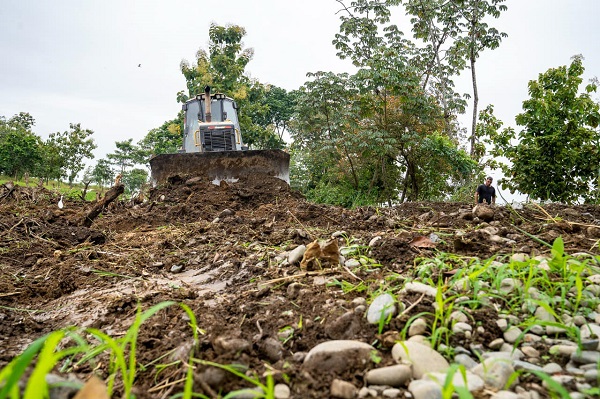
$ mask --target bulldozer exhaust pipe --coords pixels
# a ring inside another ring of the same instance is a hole
[[[204,99],[205,103],[205,114],[206,114],[205,118],[205,122],[210,122],[212,121],[211,112],[211,101],[210,92],[211,88],[207,85],[204,89],[205,91],[205,95]]]

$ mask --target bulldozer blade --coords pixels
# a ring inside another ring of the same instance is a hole
[[[208,177],[214,184],[218,184],[222,181],[233,182],[248,176],[265,175],[276,177],[289,183],[289,154],[281,150],[250,150],[244,151],[199,152],[170,154],[161,154],[154,157],[150,160],[151,172],[151,177],[153,185],[165,183],[169,177],[177,175],[181,177]]]

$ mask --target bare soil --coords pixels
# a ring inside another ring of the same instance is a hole
[[[550,253],[540,240],[550,242],[562,235],[567,252],[598,253],[600,206],[528,205],[519,210],[498,206],[492,223],[507,242],[494,242],[482,231],[483,221],[473,220],[470,203],[407,203],[391,208],[349,209],[310,203],[277,178],[256,177],[244,181],[216,186],[204,180],[173,178],[167,185],[150,191],[144,203],[129,201],[114,202],[87,228],[82,222],[94,204],[65,199],[64,209],[57,208],[58,196],[53,192],[31,187],[0,188],[0,368],[24,350],[35,339],[48,332],[68,326],[95,327],[117,338],[131,326],[138,305],[142,310],[165,300],[183,302],[192,308],[202,331],[195,351],[196,357],[221,364],[242,363],[259,376],[274,371],[275,382],[288,383],[294,398],[327,398],[332,378],[341,378],[363,387],[364,370],[353,370],[342,375],[304,371],[300,354],[325,341],[335,339],[353,339],[377,345],[383,355],[383,364],[394,362],[388,350],[410,316],[431,308],[427,298],[401,319],[394,319],[379,336],[377,326],[368,325],[364,317],[340,317],[353,308],[351,301],[367,292],[344,292],[337,283],[343,280],[357,285],[361,280],[374,292],[389,272],[411,278],[418,259],[444,252],[485,259],[494,255],[521,252],[534,255]],[[184,311],[174,306],[160,312],[141,327],[137,351],[138,364],[167,363],[188,353],[193,335]],[[382,265],[351,270],[339,267],[308,272],[279,260],[285,252],[312,241],[329,239],[337,231],[341,248],[350,243],[366,246],[376,237],[381,237],[366,254]],[[135,385],[137,398],[165,397],[182,390],[182,383],[169,384],[185,376],[186,368],[182,365],[167,368],[159,375],[152,366],[139,370]],[[241,378],[196,365],[194,391],[210,396],[249,386]],[[106,363],[99,363],[94,371],[91,366],[79,367],[73,372],[83,381],[93,372],[106,378]],[[493,326],[497,316],[490,308],[473,313],[482,325]],[[431,237],[432,232],[439,238],[432,247],[413,245],[416,237]],[[474,335],[471,341],[485,343],[497,337],[491,326],[488,335]],[[282,331],[291,326],[296,330],[290,337],[282,337]],[[404,303],[414,303],[418,298],[405,297]]]

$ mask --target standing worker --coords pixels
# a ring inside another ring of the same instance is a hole
[[[487,204],[495,204],[496,195],[495,192],[495,188],[491,186],[493,179],[491,176],[487,176],[484,184],[480,184],[477,189],[475,195],[475,200],[476,204],[480,203],[487,202]]]

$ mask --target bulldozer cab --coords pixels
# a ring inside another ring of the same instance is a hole
[[[237,106],[234,100],[220,93],[212,95],[205,93],[187,101],[182,107],[185,113],[182,152],[238,151],[247,149],[242,140],[237,112]],[[207,98],[210,98],[210,104],[207,108]]]

